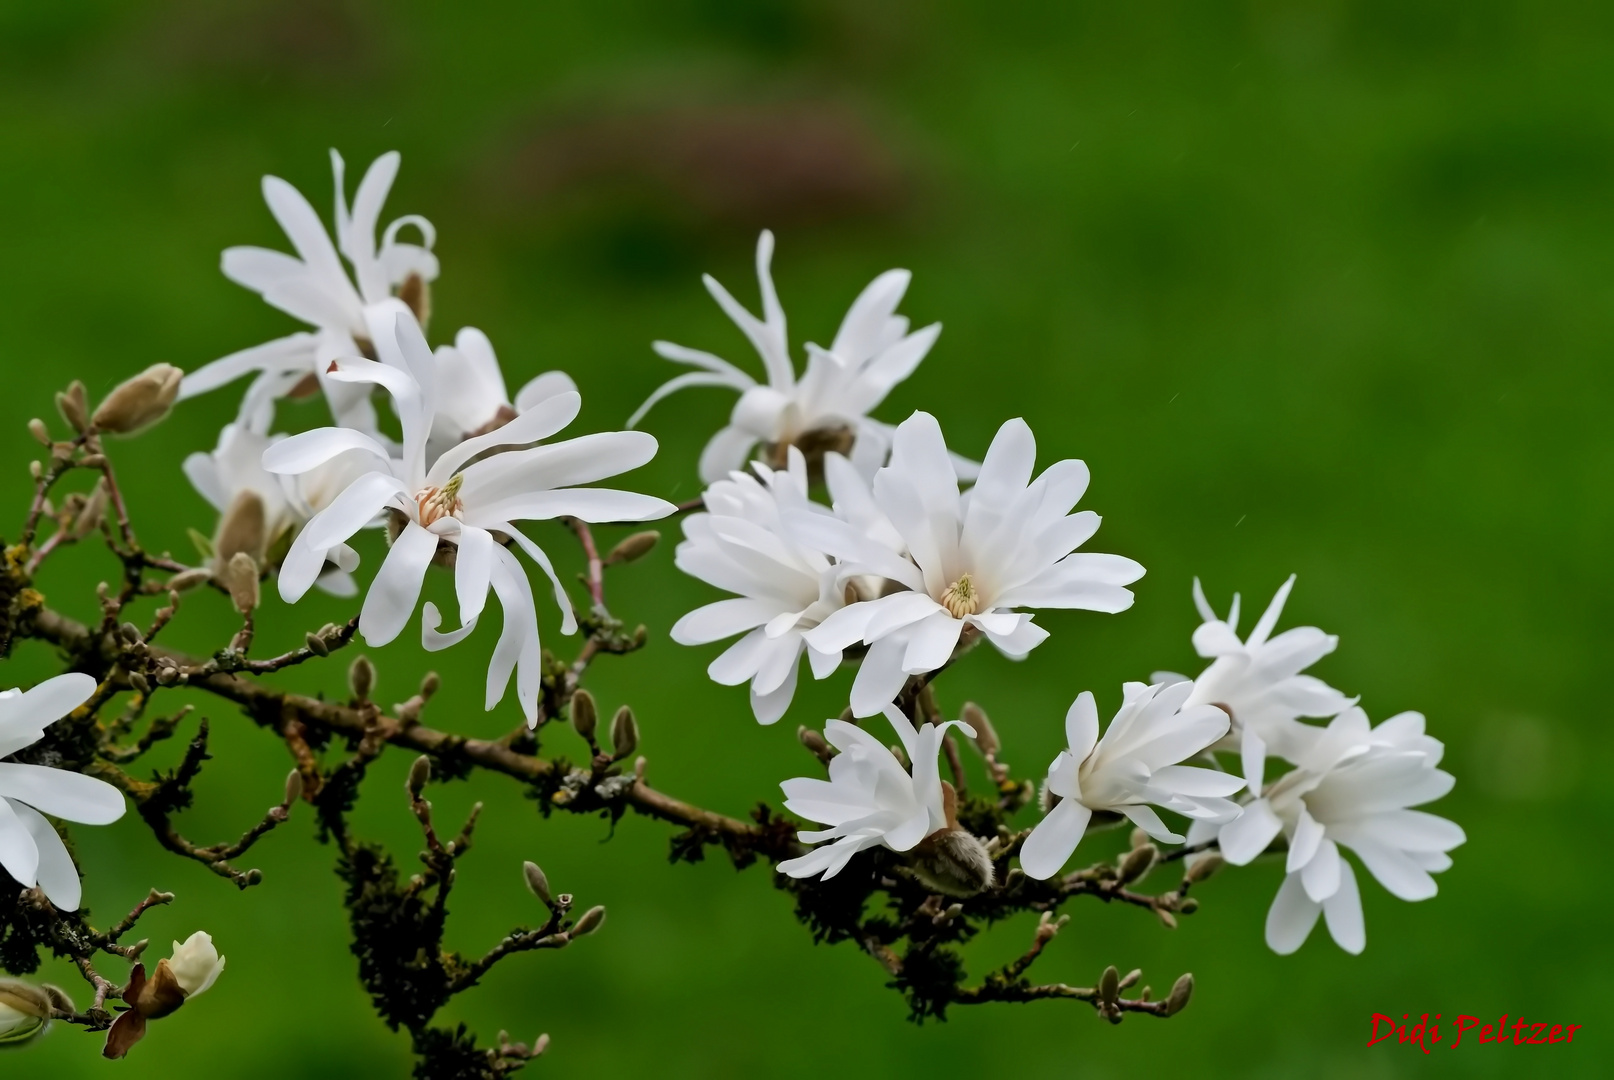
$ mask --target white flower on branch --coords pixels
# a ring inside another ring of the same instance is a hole
[[[828,350],[809,342],[807,368],[798,380],[790,355],[785,316],[770,273],[774,234],[765,230],[759,237],[755,259],[764,315],[758,320],[709,274],[702,278],[707,290],[758,351],[767,377],[766,384],[714,354],[663,341],[652,344],[659,356],[698,370],[675,377],[656,390],[628,421],[632,428],[663,397],[692,386],[722,386],[740,392],[728,425],[717,432],[700,455],[699,476],[709,484],[740,468],[758,444],[771,449],[781,465],[783,446],[802,444],[847,451],[867,476],[883,463],[890,444],[892,428],[867,416],[897,384],[913,373],[940,334],[940,323],[910,332],[908,319],[895,313],[912,277],[908,270],[890,270],[880,275],[854,300]],[[973,474],[973,464],[958,458],[959,470]]]
[[[833,559],[803,542],[784,520],[787,511],[827,512],[808,501],[808,467],[800,449],[790,447],[787,470],[773,470],[761,463],[752,463],[753,474],[738,471],[712,485],[702,494],[706,511],[692,515],[684,523],[685,540],[678,546],[674,563],[685,573],[738,596],[703,606],[683,616],[671,629],[674,640],[687,645],[705,644],[743,633],[743,637],[712,662],[707,673],[719,684],[734,685],[749,681],[751,706],[759,723],[772,724],[784,714],[794,695],[803,651],[817,679],[829,676],[841,663],[842,652],[816,649],[807,644],[804,634],[846,603],[846,586]],[[838,454],[825,457],[832,493],[845,479],[850,467]]]
[[[1437,894],[1432,874],[1452,865],[1447,852],[1466,841],[1464,831],[1452,821],[1410,808],[1441,798],[1452,789],[1454,777],[1438,768],[1443,744],[1424,733],[1424,717],[1414,712],[1398,714],[1374,728],[1361,708],[1351,708],[1334,719],[1299,757],[1299,767],[1264,787],[1264,759],[1258,755],[1244,759],[1249,789],[1260,796],[1247,804],[1241,817],[1216,829],[1202,826],[1190,832],[1190,841],[1216,835],[1223,858],[1233,865],[1245,865],[1262,853],[1281,834],[1287,839],[1286,876],[1267,917],[1266,941],[1275,952],[1289,955],[1301,946],[1322,914],[1335,941],[1348,952],[1360,953],[1365,946],[1365,926],[1355,872],[1338,849],[1349,848],[1390,893],[1407,901],[1424,900]]]
[[[38,886],[59,910],[77,910],[82,896],[78,871],[60,836],[42,814],[84,824],[103,825],[118,820],[126,810],[122,793],[106,782],[76,772],[29,764],[0,761],[0,866],[24,887]],[[96,692],[96,680],[82,673],[69,673],[46,680],[26,692],[16,689],[0,692],[0,760],[41,740],[46,728],[88,700]]]
[[[296,256],[258,247],[232,247],[223,252],[222,269],[227,277],[261,294],[266,302],[315,328],[234,353],[202,367],[185,378],[179,395],[184,399],[215,389],[251,372],[259,374],[241,404],[242,419],[260,420],[265,431],[276,399],[318,386],[324,391],[337,424],[375,431],[375,417],[366,387],[329,380],[326,369],[335,358],[370,352],[367,309],[391,298],[396,290],[423,292],[440,270],[432,248],[436,231],[424,217],[409,215],[390,222],[377,245],[376,233],[384,203],[398,171],[400,156],[393,151],[376,158],[361,181],[350,212],[345,193],[343,159],[335,150],[330,151],[336,187],[335,245],[312,206],[293,186],[276,176],[263,178],[264,199],[296,251]],[[402,242],[399,231],[413,225],[424,244]],[[351,266],[351,278],[338,252]]]
[[[829,781],[801,777],[781,783],[788,811],[831,827],[797,834],[803,843],[823,844],[800,857],[778,863],[778,870],[792,877],[835,877],[859,851],[879,844],[899,852],[909,851],[930,835],[949,826],[938,759],[946,731],[955,726],[972,738],[976,732],[960,720],[918,729],[894,706],[884,711],[912,764],[911,773],[879,739],[856,725],[838,720],[827,721],[823,735],[839,752],[829,763]]]
[[[1193,684],[1150,685],[1125,683],[1123,704],[1100,739],[1096,702],[1090,691],[1080,694],[1068,711],[1065,722],[1068,745],[1049,766],[1044,796],[1059,799],[1027,837],[1020,854],[1022,867],[1030,878],[1045,879],[1057,873],[1072,856],[1095,811],[1120,813],[1157,840],[1179,844],[1185,839],[1168,828],[1152,806],[1158,806],[1197,820],[1224,822],[1239,816],[1239,806],[1227,798],[1245,786],[1243,779],[1217,770],[1179,764],[1208,748],[1228,731],[1228,715],[1214,706],[1188,703]]]
[[[1101,518],[1091,511],[1070,513],[1088,485],[1089,471],[1081,460],[1058,461],[1034,479],[1035,439],[1023,419],[1006,422],[993,439],[973,489],[963,495],[937,420],[918,411],[896,429],[890,463],[873,476],[871,506],[902,540],[906,558],[849,520],[798,511],[789,520],[804,541],[845,561],[841,573],[890,580],[896,591],[842,608],[804,635],[808,646],[823,652],[841,651],[861,641],[869,647],[852,688],[851,703],[856,716],[872,715],[896,697],[908,676],[939,670],[964,646],[983,636],[1008,657],[1020,660],[1049,635],[1019,608],[1070,608],[1115,613],[1129,608],[1134,597],[1126,587],[1144,574],[1143,566],[1123,556],[1075,552],[1097,530]]]
[[[213,985],[225,967],[225,958],[220,956],[209,933],[198,930],[183,942],[174,942],[172,957],[159,963],[166,963],[187,1000],[203,993]]]
[[[1314,736],[1317,728],[1301,723],[1299,718],[1330,718],[1352,706],[1356,701],[1303,671],[1337,648],[1338,638],[1315,627],[1296,627],[1271,636],[1296,579],[1293,574],[1283,584],[1244,641],[1237,634],[1241,598],[1235,594],[1227,620],[1219,619],[1206,599],[1197,577],[1193,585],[1194,601],[1204,621],[1192,635],[1197,653],[1213,661],[1195,680],[1190,704],[1217,704],[1229,712],[1233,724],[1221,748],[1244,755],[1272,753],[1295,762]],[[1156,680],[1179,678],[1157,672]]]
[[[524,550],[549,578],[563,616],[562,633],[574,633],[577,624],[569,599],[546,553],[511,522],[572,516],[585,521],[643,521],[665,516],[676,509],[664,500],[628,491],[578,487],[642,466],[655,455],[656,439],[639,431],[598,433],[547,445],[537,445],[570,424],[580,410],[580,395],[570,390],[545,399],[492,432],[464,441],[428,463],[426,447],[435,401],[435,360],[410,312],[395,300],[384,314],[393,322],[390,335],[376,334],[380,362],[349,357],[332,363],[329,380],[382,387],[391,395],[403,429],[402,455],[395,458],[369,434],[349,428],[324,428],[295,435],[274,444],[264,455],[264,468],[281,475],[300,476],[354,450],[366,455],[369,467],[302,528],[281,567],[280,595],[290,603],[302,598],[328,560],[350,572],[359,559],[345,541],[383,513],[395,538],[361,605],[359,628],[369,645],[384,645],[401,633],[418,601],[428,566],[441,555],[452,559],[461,628],[438,634],[441,618],[434,604],[425,605],[422,640],[428,649],[442,649],[464,638],[476,625],[491,587],[505,608],[506,622],[490,668],[486,704],[491,709],[502,697],[512,671],[517,672],[517,696],[530,723],[535,721],[541,677],[536,612],[527,578],[503,544],[506,538]]]
[[[550,397],[578,390],[570,376],[560,370],[542,373],[525,384],[511,401],[493,346],[483,331],[468,327],[459,331],[453,345],[440,345],[436,351],[435,382],[437,390],[431,434],[428,445],[428,457],[434,460],[441,452],[469,438],[488,433]]]

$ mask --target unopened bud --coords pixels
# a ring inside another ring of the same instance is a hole
[[[1185,915],[1189,915],[1194,913],[1199,909],[1200,903],[1198,899],[1193,897],[1189,897],[1182,900],[1177,907],[1178,912]]]
[[[1174,914],[1170,911],[1163,907],[1155,907],[1155,912],[1160,921],[1166,928],[1175,930],[1178,926],[1178,922]]]
[[[92,419],[97,428],[117,434],[132,434],[152,425],[165,417],[176,399],[184,373],[172,364],[158,363],[117,386],[94,412]]]
[[[304,780],[300,771],[295,769],[288,774],[285,782],[284,805],[289,806],[297,802],[302,796],[304,789]]]
[[[190,590],[212,579],[212,572],[206,569],[197,567],[185,570],[175,575],[168,580],[167,584],[171,591],[182,593]]]
[[[821,734],[816,730],[803,725],[798,728],[798,741],[822,762],[827,763],[833,756],[833,750]]]
[[[594,699],[587,690],[578,689],[571,698],[570,711],[572,724],[578,735],[592,744],[597,724],[597,711]]]
[[[305,634],[305,643],[310,652],[318,656],[324,657],[329,655],[330,649],[322,636],[312,632]]]
[[[1180,1012],[1189,1004],[1194,988],[1194,979],[1192,973],[1185,973],[1176,980],[1168,996],[1164,1015],[1170,1017]]]
[[[241,491],[236,495],[221,518],[216,539],[213,545],[218,564],[224,566],[236,553],[245,553],[255,560],[263,555],[266,539],[266,509],[262,498],[254,491]]]
[[[64,420],[76,431],[83,434],[89,426],[89,418],[85,388],[81,381],[74,379],[65,392],[57,393],[55,399],[57,407]]]
[[[571,938],[576,938],[586,936],[595,932],[604,924],[607,909],[603,906],[595,906],[586,911],[578,920],[570,932]]]
[[[1129,835],[1129,850],[1134,850],[1141,847],[1150,841],[1149,835],[1141,828],[1133,828]]]
[[[119,633],[125,642],[132,645],[142,642],[142,634],[138,627],[131,622],[126,621],[119,625]]]
[[[612,565],[630,563],[646,555],[656,546],[660,539],[660,533],[654,529],[631,534],[612,548],[605,560],[605,565]]]
[[[975,743],[983,756],[994,757],[1001,749],[1000,740],[987,714],[975,702],[966,702],[961,711],[961,719],[975,731]]]
[[[129,673],[128,680],[130,684],[134,689],[143,694],[149,693],[150,687],[149,681],[143,673],[137,671]]]
[[[32,460],[29,465],[29,470],[31,478],[37,481],[42,479],[44,474],[44,468],[41,462],[37,460]]]
[[[628,705],[622,705],[614,716],[611,729],[611,741],[614,759],[621,760],[634,753],[638,747],[640,738],[639,728],[634,713]]]
[[[246,886],[255,886],[262,883],[263,876],[261,870],[257,868],[251,868],[242,875],[242,880]]]
[[[30,420],[27,426],[31,435],[44,446],[52,446],[52,440],[48,428],[42,420],[36,417]]]
[[[530,891],[547,907],[552,906],[552,895],[549,883],[542,869],[535,863],[527,860],[523,865],[523,871],[526,884]]]
[[[990,855],[980,840],[962,828],[943,828],[925,838],[915,849],[911,865],[917,877],[929,887],[950,896],[967,897],[976,895],[992,886],[995,879],[994,866]]]
[[[1100,999],[1106,1002],[1115,1002],[1118,998],[1119,992],[1120,974],[1116,966],[1110,964],[1102,973],[1098,988]]]
[[[77,1013],[77,1007],[70,995],[61,988],[52,984],[42,984],[40,988],[48,996],[52,1005],[58,1014],[72,1015]]]
[[[235,608],[243,615],[249,614],[259,605],[260,593],[258,568],[254,559],[246,552],[236,552],[225,565],[225,584]]]
[[[440,675],[434,671],[429,671],[422,679],[420,684],[419,695],[422,699],[428,700],[437,693],[441,685]]]
[[[100,526],[108,500],[108,486],[104,476],[99,479],[76,516],[70,529],[70,536],[75,541],[83,539]]]
[[[1207,880],[1221,869],[1225,864],[1224,857],[1217,853],[1209,853],[1195,860],[1188,869],[1185,876],[1190,883],[1198,883]]]
[[[412,763],[407,779],[406,786],[411,797],[418,800],[431,777],[432,771],[431,761],[427,756],[421,755]]]
[[[1128,853],[1123,859],[1119,867],[1118,880],[1123,885],[1141,880],[1154,867],[1159,855],[1158,847],[1151,843],[1146,843]]]
[[[368,701],[376,683],[376,671],[374,665],[362,653],[350,665],[348,672],[348,684],[353,697],[360,702]]]

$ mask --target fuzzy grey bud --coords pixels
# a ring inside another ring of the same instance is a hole
[[[411,797],[418,800],[431,777],[432,771],[431,761],[427,756],[421,755],[411,765],[406,783],[406,787]]]
[[[1141,880],[1155,865],[1159,855],[1158,847],[1151,843],[1146,843],[1128,853],[1122,860],[1119,867],[1118,880],[1123,885]]]
[[[987,714],[975,702],[966,702],[961,711],[961,719],[976,731],[975,742],[983,756],[993,758],[1002,750],[1000,740]]]
[[[634,713],[628,705],[622,705],[614,716],[611,729],[611,740],[614,760],[621,760],[634,753],[638,747],[640,738],[639,728]]]
[[[305,643],[310,652],[318,656],[324,657],[329,655],[330,649],[322,636],[312,632],[305,634]]]
[[[102,430],[118,434],[133,434],[158,422],[166,416],[176,399],[184,373],[172,364],[159,363],[120,384],[97,408],[92,417],[93,425]]]
[[[267,517],[264,502],[256,492],[242,491],[236,495],[222,516],[213,546],[218,565],[224,567],[238,553],[245,553],[255,561],[262,557],[266,542]]]
[[[1224,859],[1219,853],[1209,853],[1195,860],[1189,867],[1185,876],[1190,883],[1198,883],[1207,880],[1221,869],[1226,864]]]
[[[287,775],[283,803],[288,807],[296,803],[302,796],[304,789],[304,780],[300,771],[294,769]]]
[[[82,382],[74,379],[65,392],[57,393],[55,400],[58,410],[66,423],[81,435],[87,430],[89,425],[89,416],[86,391]]]
[[[631,534],[612,548],[604,561],[606,565],[626,564],[635,561],[647,554],[656,546],[660,539],[660,533],[654,529]]]
[[[78,1013],[77,1007],[70,995],[63,989],[52,984],[42,984],[40,988],[50,1000],[52,1005],[58,1014],[71,1015]]]
[[[1192,973],[1185,973],[1176,980],[1169,994],[1166,1005],[1165,1016],[1172,1016],[1180,1012],[1189,1004],[1194,988],[1194,979]]]
[[[361,702],[369,700],[376,683],[376,671],[374,665],[362,653],[350,665],[348,672],[348,684],[354,699]]]
[[[552,895],[549,883],[542,869],[535,863],[527,860],[523,865],[524,878],[528,888],[546,907],[552,906]]]
[[[995,878],[994,866],[990,855],[981,841],[961,828],[944,828],[928,836],[915,848],[911,866],[916,876],[929,887],[950,896],[965,897],[973,896],[991,887]]]
[[[52,440],[48,429],[43,420],[36,417],[28,421],[28,430],[35,439],[45,446],[52,446]]]
[[[570,937],[575,938],[586,936],[595,932],[603,925],[606,915],[606,910],[604,906],[595,906],[586,911],[578,920],[570,932]]]
[[[236,552],[225,565],[224,582],[236,609],[243,615],[249,614],[259,605],[260,593],[258,568],[254,559],[246,552]]]
[[[597,724],[597,709],[594,699],[588,691],[580,689],[573,694],[570,705],[570,712],[572,724],[578,735],[592,744]]]

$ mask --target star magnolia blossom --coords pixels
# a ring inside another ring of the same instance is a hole
[[[1271,636],[1296,579],[1293,574],[1282,585],[1246,639],[1238,639],[1239,599],[1236,593],[1226,621],[1219,619],[1206,599],[1197,577],[1193,586],[1194,601],[1204,621],[1192,635],[1197,653],[1213,661],[1195,680],[1189,704],[1216,704],[1229,711],[1233,725],[1220,749],[1246,754],[1270,752],[1295,762],[1317,729],[1300,722],[1299,717],[1324,718],[1337,716],[1356,702],[1317,678],[1301,673],[1337,647],[1338,638],[1312,626],[1293,628]]]
[[[439,346],[435,354],[435,383],[437,390],[428,456],[434,459],[443,451],[469,438],[488,433],[541,402],[562,393],[577,391],[576,383],[564,372],[556,371],[541,373],[522,387],[512,404],[492,344],[484,333],[472,327],[459,330],[454,345]]]
[[[318,379],[338,424],[374,432],[376,420],[366,387],[329,380],[327,370],[333,359],[369,352],[367,309],[391,298],[394,290],[414,277],[422,288],[438,276],[438,261],[431,251],[436,232],[426,219],[410,214],[387,225],[378,248],[375,237],[382,208],[398,170],[401,157],[394,151],[375,159],[360,183],[350,212],[345,193],[343,159],[335,150],[330,151],[336,187],[335,246],[309,202],[285,180],[267,175],[263,181],[264,199],[298,255],[254,247],[236,247],[225,250],[221,267],[228,278],[261,294],[266,302],[315,327],[314,333],[301,332],[223,357],[186,376],[180,391],[181,400],[206,392],[254,371],[260,374],[242,403],[242,417],[266,420],[274,401]],[[398,234],[405,226],[414,226],[424,239],[424,246],[399,241]],[[338,254],[339,250],[353,269],[351,279]]]
[[[1199,820],[1226,821],[1239,816],[1239,806],[1226,798],[1244,787],[1244,780],[1221,771],[1178,764],[1209,747],[1226,733],[1229,717],[1215,706],[1188,704],[1193,684],[1182,682],[1167,686],[1126,683],[1123,704],[1100,739],[1096,702],[1090,691],[1080,694],[1066,714],[1067,747],[1050,764],[1044,793],[1059,800],[1033,829],[1019,855],[1026,875],[1043,880],[1057,873],[1074,853],[1095,811],[1120,813],[1157,840],[1179,844],[1185,839],[1168,828],[1149,803]]]
[[[808,646],[824,652],[842,651],[860,641],[869,646],[852,689],[851,704],[856,716],[872,715],[894,699],[909,675],[934,671],[947,663],[961,643],[982,634],[1007,656],[1019,660],[1049,636],[1020,607],[1072,608],[1116,613],[1130,607],[1134,595],[1124,587],[1144,575],[1143,566],[1123,556],[1072,552],[1096,532],[1101,518],[1089,511],[1070,513],[1090,479],[1085,464],[1075,460],[1059,461],[1032,480],[1036,441],[1023,419],[1005,422],[991,444],[974,487],[964,496],[936,419],[919,411],[896,429],[890,463],[872,479],[872,505],[901,539],[906,558],[850,522],[804,512],[788,518],[803,540],[846,561],[841,573],[889,579],[898,590],[844,607],[804,635]]]
[[[755,317],[709,274],[702,278],[707,289],[726,314],[739,326],[760,356],[768,379],[766,384],[711,353],[657,340],[652,346],[661,357],[700,369],[674,378],[657,389],[628,422],[632,428],[657,401],[679,390],[697,386],[724,386],[741,392],[728,424],[709,440],[698,467],[702,482],[712,483],[741,467],[756,446],[779,447],[805,442],[838,443],[868,475],[883,463],[891,441],[891,428],[866,415],[919,366],[940,333],[940,323],[909,333],[909,320],[895,313],[912,277],[908,270],[887,270],[867,286],[850,307],[829,349],[807,344],[808,365],[799,381],[790,358],[785,316],[771,277],[772,233],[765,230],[758,239],[756,262],[764,318]],[[971,463],[958,459],[960,469],[972,470]]]
[[[801,655],[805,650],[816,678],[824,678],[838,667],[843,654],[808,647],[803,633],[843,606],[845,589],[830,558],[800,543],[783,521],[784,510],[809,508],[807,464],[801,451],[791,446],[788,469],[776,471],[753,462],[754,475],[738,472],[710,486],[702,496],[706,512],[691,515],[684,523],[685,540],[678,546],[674,563],[687,574],[738,595],[694,610],[675,623],[670,636],[683,645],[705,644],[741,633],[745,636],[710,663],[708,675],[723,686],[749,682],[752,709],[759,723],[774,724],[788,708],[796,687]],[[837,454],[837,468],[846,466]]]
[[[834,840],[800,857],[779,863],[778,869],[789,876],[803,878],[821,874],[826,881],[841,871],[856,853],[880,844],[900,853],[910,850],[935,831],[948,827],[938,760],[942,740],[949,728],[956,727],[972,738],[976,731],[960,720],[918,729],[894,706],[884,711],[913,766],[911,773],[879,739],[856,725],[838,720],[828,720],[823,731],[828,742],[840,751],[829,763],[829,781],[801,777],[782,782],[786,808],[799,816],[831,826],[824,830],[799,832],[801,842],[813,844]]]
[[[109,824],[122,816],[125,808],[123,795],[109,783],[74,772],[35,765],[0,761],[0,867],[25,888],[38,886],[59,910],[76,911],[81,901],[81,884],[76,866],[56,830],[41,813],[75,822],[97,825]],[[45,728],[87,701],[96,690],[96,680],[85,674],[69,673],[46,680],[26,692],[15,689],[0,692],[0,760],[42,739]]]
[[[198,930],[183,942],[173,942],[173,956],[165,961],[187,999],[200,995],[214,984],[224,969],[227,960],[220,955],[210,935]]]
[[[529,584],[517,561],[493,534],[502,534],[524,550],[550,579],[563,616],[562,633],[574,633],[577,620],[546,553],[511,522],[570,516],[586,521],[642,521],[665,516],[676,509],[664,500],[626,491],[575,487],[639,467],[655,456],[656,440],[640,432],[599,433],[548,445],[534,445],[565,428],[580,410],[580,396],[573,390],[546,399],[501,427],[455,446],[428,465],[426,451],[434,389],[435,361],[412,315],[394,301],[392,338],[375,338],[383,362],[352,358],[333,362],[330,380],[382,386],[392,397],[403,428],[402,456],[395,458],[364,431],[325,427],[276,442],[264,455],[265,469],[294,477],[317,468],[346,452],[367,454],[370,469],[355,479],[300,531],[281,567],[280,595],[291,603],[302,597],[328,560],[349,571],[359,562],[346,540],[384,512],[398,532],[361,605],[359,629],[371,646],[388,643],[402,631],[417,603],[427,568],[443,548],[452,555],[461,629],[438,634],[441,617],[432,603],[425,606],[423,640],[428,649],[442,649],[464,638],[476,625],[491,587],[498,595],[507,619],[489,671],[487,708],[501,700],[512,669],[517,672],[517,696],[530,723],[535,722],[541,671],[535,608]]]
[[[1287,838],[1286,877],[1267,916],[1266,941],[1280,955],[1297,951],[1322,914],[1334,939],[1347,952],[1360,953],[1365,946],[1365,926],[1355,872],[1339,851],[1342,846],[1355,852],[1369,872],[1394,895],[1409,902],[1433,897],[1438,889],[1431,875],[1452,865],[1447,852],[1466,841],[1464,831],[1450,820],[1408,808],[1439,799],[1453,788],[1453,776],[1437,768],[1443,744],[1424,734],[1424,718],[1419,713],[1402,713],[1373,728],[1361,708],[1351,708],[1334,719],[1300,758],[1299,767],[1263,788],[1263,758],[1251,757],[1245,761],[1250,791],[1259,793],[1239,818],[1216,829],[1203,827],[1190,832],[1190,841],[1215,835],[1223,857],[1234,866],[1248,864],[1281,834]]]

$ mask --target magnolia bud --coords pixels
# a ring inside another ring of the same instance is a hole
[[[138,627],[131,622],[126,621],[120,624],[119,629],[119,633],[125,642],[132,645],[142,642],[142,634]]]
[[[994,866],[990,855],[980,840],[961,828],[943,828],[925,838],[915,849],[911,865],[917,877],[930,888],[948,895],[962,897],[973,896],[991,887],[995,878]]]
[[[1001,750],[1000,740],[987,714],[975,702],[966,702],[961,711],[961,719],[976,731],[975,741],[978,748],[984,756],[993,757]]]
[[[1199,909],[1200,903],[1198,899],[1193,897],[1189,897],[1182,900],[1177,907],[1178,912],[1185,915],[1189,915],[1194,913]]]
[[[660,539],[660,533],[654,529],[631,534],[612,548],[604,561],[606,565],[623,564],[633,562],[647,554],[656,546]]]
[[[243,615],[248,614],[258,606],[260,595],[258,568],[254,559],[245,552],[236,552],[225,566],[225,584],[235,607]]]
[[[1150,842],[1149,836],[1142,828],[1133,828],[1129,835],[1129,850],[1134,850],[1141,847],[1145,844]]]
[[[174,942],[172,958],[165,961],[187,1000],[204,992],[212,985],[225,966],[225,959],[220,956],[209,934],[200,931],[193,933],[184,943]]]
[[[65,392],[57,393],[55,399],[57,407],[64,420],[76,431],[83,434],[89,426],[89,418],[85,388],[81,381],[74,379]]]
[[[1165,1016],[1172,1016],[1183,1010],[1190,1001],[1194,987],[1194,979],[1192,973],[1185,973],[1177,979],[1171,990],[1166,1003]]]
[[[206,582],[212,578],[212,572],[204,568],[190,568],[175,575],[168,580],[167,584],[171,591],[178,592],[186,592]]]
[[[294,769],[287,775],[283,803],[288,806],[297,802],[302,796],[304,789],[304,780],[301,771]]]
[[[798,728],[798,741],[822,762],[826,763],[833,757],[834,752],[822,735],[816,730],[803,725]]]
[[[423,328],[428,324],[431,310],[430,287],[425,278],[418,273],[411,272],[399,286],[396,295],[411,311]]]
[[[348,672],[348,681],[351,693],[355,699],[362,702],[368,700],[376,682],[376,670],[367,657],[361,654],[350,664]]]
[[[629,706],[623,704],[614,716],[611,729],[611,741],[614,759],[621,760],[634,753],[638,746],[640,737],[638,725],[633,712]]]
[[[573,695],[570,706],[571,720],[577,734],[592,744],[597,724],[597,711],[595,701],[587,690],[578,689]]]
[[[108,486],[104,476],[99,479],[76,516],[71,526],[69,535],[75,541],[83,539],[100,526],[108,500]]]
[[[1190,883],[1198,883],[1207,880],[1222,868],[1226,864],[1224,859],[1220,854],[1212,852],[1193,861],[1189,867],[1185,876]]]
[[[245,553],[255,560],[262,556],[266,540],[266,510],[262,498],[253,491],[242,491],[236,495],[222,517],[213,547],[219,565],[224,566],[236,553]]]
[[[30,1040],[42,1032],[56,1009],[49,994],[42,988],[20,980],[0,979],[0,1047],[19,1044]]]
[[[575,938],[586,936],[595,932],[603,925],[606,915],[606,910],[604,906],[595,906],[586,911],[578,920],[570,932],[570,937]]]
[[[135,671],[129,673],[128,678],[129,683],[134,689],[143,694],[149,693],[150,687],[149,681],[143,673]]]
[[[427,701],[437,693],[441,685],[441,679],[438,673],[434,671],[430,671],[422,678],[419,689],[419,696]]]
[[[55,1011],[60,1014],[71,1015],[78,1013],[77,1006],[69,994],[61,988],[52,984],[42,984],[40,989],[44,991],[50,1000]]]
[[[1116,966],[1110,965],[1102,973],[1098,989],[1100,999],[1106,1002],[1113,1002],[1118,999],[1119,993],[1120,974]]]
[[[552,896],[549,883],[542,869],[535,862],[527,861],[523,863],[523,871],[527,887],[547,907],[552,906]]]
[[[102,430],[118,434],[132,434],[152,425],[165,417],[176,399],[184,373],[173,365],[159,363],[120,384],[95,411],[92,418],[94,425]]]
[[[30,420],[27,425],[30,433],[37,441],[46,446],[52,445],[52,440],[48,429],[43,420],[36,417]]]
[[[411,797],[418,800],[421,794],[431,777],[432,771],[431,761],[427,756],[421,755],[412,763],[407,779],[406,786]]]
[[[1158,848],[1151,843],[1146,843],[1126,854],[1119,867],[1118,880],[1123,885],[1141,880],[1155,866],[1159,853]]]
[[[312,632],[305,634],[305,643],[310,652],[321,657],[329,656],[330,649],[322,636]]]

